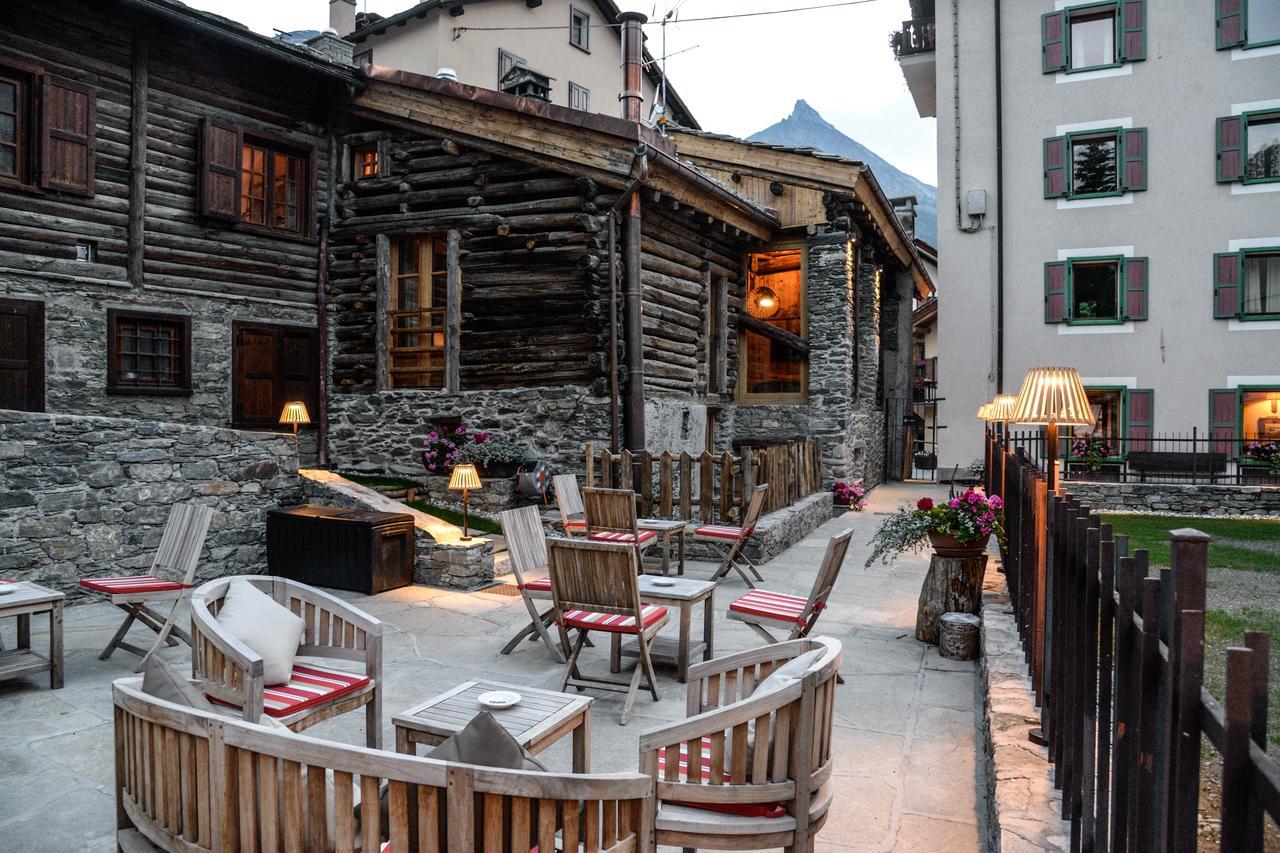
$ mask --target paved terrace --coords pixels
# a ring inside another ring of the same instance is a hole
[[[866,511],[832,520],[762,569],[768,588],[806,595],[829,537],[852,526],[856,533],[832,600],[815,633],[835,636],[844,643],[844,684],[837,692],[835,802],[816,846],[829,851],[966,851],[980,849],[978,815],[984,812],[975,775],[977,690],[975,664],[948,661],[913,639],[916,599],[928,560],[922,556],[864,570],[869,540],[881,514],[927,491],[941,496],[943,490],[895,485],[874,490]],[[0,684],[0,848],[18,851],[115,850],[110,680],[130,673],[137,659],[122,651],[104,663],[95,658],[119,622],[118,610],[96,603],[70,607],[65,618],[66,687],[50,692],[46,676],[35,676]],[[540,644],[528,643],[508,657],[496,651],[528,618],[519,597],[411,587],[370,597],[342,594],[385,622],[385,744],[394,744],[389,715],[463,681],[479,677],[554,689],[562,670]],[[649,726],[683,717],[684,690],[670,669],[660,669],[661,704],[640,693],[630,725],[617,726],[622,695],[599,692],[593,707],[592,770],[631,770],[637,766],[637,738]],[[740,581],[730,578],[717,590],[716,652],[727,653],[759,644],[748,628],[723,618],[724,607],[744,590]],[[363,744],[363,713],[352,713],[309,729],[307,734]],[[552,768],[569,769],[568,738],[542,755]],[[588,671],[607,672],[607,646],[583,651]],[[708,577],[711,565],[690,563],[691,576]],[[165,653],[173,660],[190,659],[182,645]],[[3,628],[7,642],[14,640],[12,619]]]

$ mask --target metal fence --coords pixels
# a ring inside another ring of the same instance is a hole
[[[1004,570],[1038,705],[1056,786],[1063,792],[1063,817],[1071,822],[1072,850],[1196,851],[1199,807],[1202,735],[1221,756],[1221,851],[1263,851],[1265,816],[1280,824],[1280,767],[1266,752],[1270,636],[1246,631],[1242,646],[1227,649],[1224,702],[1204,690],[1204,623],[1208,535],[1192,530],[1171,531],[1172,567],[1151,572],[1147,550],[1129,551],[1129,542],[1079,501],[1049,492],[1044,474],[1020,447],[1007,455],[993,441],[988,444],[996,464],[988,465],[986,487],[1005,496],[1007,540]]]

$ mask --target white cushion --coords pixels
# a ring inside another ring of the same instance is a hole
[[[221,609],[216,617],[222,628],[263,658],[263,676],[265,686],[281,684],[289,681],[297,652],[304,630],[304,621],[244,579],[231,580]]]
[[[752,696],[761,695],[771,691],[783,688],[795,682],[802,680],[804,675],[821,657],[825,653],[825,648],[817,648],[801,654],[776,669],[766,678],[759,683]]]

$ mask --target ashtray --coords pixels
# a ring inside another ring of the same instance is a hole
[[[501,690],[487,692],[477,697],[477,702],[485,708],[496,710],[500,710],[513,707],[521,701],[521,695],[513,691]]]

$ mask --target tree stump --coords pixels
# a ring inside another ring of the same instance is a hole
[[[949,612],[942,615],[939,620],[940,630],[939,650],[941,657],[953,660],[964,661],[972,660],[977,657],[979,644],[979,630],[982,620],[977,616],[966,613]]]
[[[922,587],[919,599],[916,630],[916,638],[922,642],[937,646],[939,639],[939,618],[946,613],[953,612],[977,614],[980,608],[982,585],[987,559],[986,555],[971,557],[944,557],[934,554],[931,559],[930,566]]]

